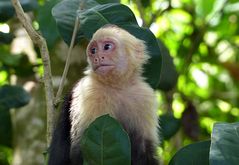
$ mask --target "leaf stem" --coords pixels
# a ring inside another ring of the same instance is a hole
[[[79,19],[80,18],[76,17],[75,24],[73,32],[71,41],[69,50],[68,50],[66,62],[63,73],[61,80],[60,85],[57,92],[56,97],[54,103],[56,107],[61,100],[61,97],[65,82],[67,74],[69,69],[71,56],[73,47],[74,47],[75,41],[79,27],[80,26],[79,23]]]

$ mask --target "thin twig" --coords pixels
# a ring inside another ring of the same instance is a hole
[[[54,105],[57,106],[58,106],[59,102],[61,101],[61,97],[62,93],[65,83],[66,77],[70,66],[70,62],[73,46],[74,48],[75,41],[78,31],[80,27],[79,17],[77,15],[76,18],[73,32],[72,36],[69,50],[68,50],[66,62],[63,73],[61,80],[60,85],[57,92],[56,97],[54,101]],[[84,8],[85,2],[87,1],[83,0],[80,4],[79,6],[79,10],[83,10]]]
[[[60,85],[58,89],[54,103],[57,106],[61,99],[61,97],[64,86],[67,74],[69,69],[71,56],[73,47],[75,43],[75,38],[76,38],[79,27],[79,19],[80,18],[76,17],[75,24],[72,37],[69,50],[67,54],[67,57],[66,62],[63,73],[61,80]]]
[[[55,127],[54,122],[55,124],[55,117],[56,117],[55,113],[54,100],[54,94],[52,82],[52,77],[50,64],[50,60],[49,53],[45,39],[38,33],[35,30],[32,26],[31,22],[29,21],[25,15],[22,7],[19,1],[20,0],[11,0],[16,12],[18,18],[27,32],[33,42],[39,47],[43,63],[44,71],[43,76],[44,76],[43,80],[44,80],[46,99],[47,111],[47,143],[49,147],[49,145],[51,140],[53,128]]]

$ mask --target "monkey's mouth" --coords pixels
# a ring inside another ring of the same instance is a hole
[[[105,74],[107,73],[115,67],[114,65],[104,64],[103,64],[96,66],[95,69],[94,69],[96,73]]]

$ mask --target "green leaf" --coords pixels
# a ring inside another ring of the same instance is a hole
[[[210,165],[238,165],[239,159],[239,123],[230,123],[232,124],[224,123],[216,123],[213,128],[212,138],[212,143],[210,151]]]
[[[13,66],[18,66],[20,62],[20,60],[22,56],[20,55],[13,55],[6,51],[2,49],[0,49],[0,61],[5,65],[15,67]]]
[[[229,39],[236,34],[236,32],[238,29],[238,25],[235,23],[234,23],[228,21],[230,18],[231,14],[225,14],[227,13],[223,14],[221,18],[220,17],[220,22],[215,26],[211,29],[215,31],[219,34],[219,36],[225,39]]]
[[[160,80],[159,84],[158,89],[160,89],[164,91],[168,91],[172,89],[176,86],[178,77],[178,73],[177,72],[174,64],[173,61],[172,57],[170,55],[169,51],[163,43],[159,40],[158,41],[158,42],[162,56],[162,64]]]
[[[193,144],[187,145],[189,146],[184,147],[177,152],[173,157],[170,162],[169,165],[209,165],[209,157],[210,141],[204,141],[202,142],[198,142]],[[218,163],[217,165],[219,165]]]
[[[0,3],[0,22],[4,22],[8,20],[9,19],[14,16],[15,12],[15,11],[10,0],[1,0]],[[37,8],[38,4],[37,6],[37,1],[35,0],[20,0],[20,2],[25,12],[31,11]]]
[[[11,147],[12,145],[12,126],[10,112],[9,110],[0,105],[0,145]]]
[[[163,139],[166,140],[170,139],[171,137],[177,133],[181,125],[181,124],[180,120],[176,118],[172,115],[168,114],[163,114],[165,115],[161,115],[159,119],[160,126],[160,128],[161,126],[160,131],[163,136]]]
[[[86,130],[81,140],[80,145],[82,152],[84,161],[84,165],[86,164],[93,165],[119,165],[123,164],[126,165],[130,165],[131,163],[131,158],[130,143],[129,138],[127,134],[119,123],[108,115],[104,115],[96,119]]]
[[[210,14],[212,12],[214,5],[216,1],[214,0],[194,0],[196,8],[196,13],[202,18],[206,18],[206,16]]]
[[[34,74],[34,70],[33,70],[35,66],[36,66],[38,65],[31,64],[27,55],[21,55],[21,59],[20,57],[19,63],[18,65],[13,67],[14,71],[15,71],[14,74],[18,75],[16,76],[24,77],[28,77],[33,75]]]
[[[48,47],[51,49],[52,49],[55,44],[57,40],[60,36],[57,29],[56,23],[52,15],[51,11],[53,7],[54,6],[61,0],[52,0],[50,1],[46,1],[44,5],[39,7],[37,17],[37,19],[39,23],[40,30],[45,39],[46,39]]]
[[[151,58],[148,64],[145,65],[145,70],[144,75],[146,78],[148,83],[155,89],[156,89],[159,83],[160,76],[161,64],[162,63],[160,50],[155,37],[152,32],[148,29],[142,28],[138,26],[136,19],[132,11],[126,6],[121,4],[115,3],[100,5],[92,0],[86,1],[83,6],[82,3],[83,9],[78,10],[80,2],[76,0],[70,1],[68,0],[58,4],[53,9],[53,15],[55,18],[60,32],[64,40],[68,44],[70,44],[72,32],[73,31],[76,14],[75,12],[77,9],[77,15],[80,20],[80,28],[77,37],[77,42],[84,38],[90,40],[95,31],[106,24],[114,24],[128,31],[135,36],[140,39],[145,41]]]
[[[78,10],[78,16],[80,20],[81,24],[80,30],[89,41],[96,30],[107,24],[114,24],[124,28],[123,26],[130,26],[131,28],[129,29],[132,29],[131,25],[132,26],[137,28],[138,27],[136,19],[133,13],[127,6],[121,4],[115,3],[111,3],[113,4],[97,5],[94,7],[87,10]]]
[[[4,66],[9,69],[10,68],[13,74],[14,74],[21,77],[27,77],[33,75],[34,73],[33,69],[36,65],[31,64],[27,55],[21,54],[11,54],[5,50],[0,48],[0,60]]]
[[[64,0],[62,1],[53,7],[52,11],[52,15],[53,15],[56,21],[57,26],[60,34],[65,42],[69,45],[70,45],[71,40],[77,14],[77,11],[80,7],[81,5],[82,10],[91,8],[99,4],[93,0],[86,0],[88,1],[82,0]],[[79,32],[76,39],[76,43],[80,41],[84,36],[80,33]]]
[[[13,149],[9,147],[1,145],[0,146],[0,164],[3,165],[11,165],[11,161],[13,156]]]
[[[1,87],[0,88],[0,106],[1,106],[7,109],[14,108],[18,108],[23,106],[27,104],[30,100],[30,96],[22,87],[18,86],[15,86],[5,85]]]
[[[9,33],[6,33],[0,32],[0,44],[10,44],[12,41],[14,37],[13,34]]]
[[[96,0],[97,2],[101,4],[112,3],[120,3],[120,0]]]

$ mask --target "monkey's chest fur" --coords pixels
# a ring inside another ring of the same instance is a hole
[[[153,91],[146,83],[142,82],[138,82],[131,86],[126,87],[121,89],[117,89],[110,87],[108,87],[102,84],[94,82],[93,83],[90,77],[86,77],[77,84],[73,90],[72,97],[70,112],[71,124],[72,124],[71,131],[71,142],[72,140],[71,150],[78,150],[79,142],[81,137],[85,130],[96,118],[105,114],[108,114],[118,120],[129,134],[132,132],[137,132],[143,139],[147,139],[154,142],[156,146],[157,140],[157,130],[158,124],[156,112],[156,105],[155,96]]]

